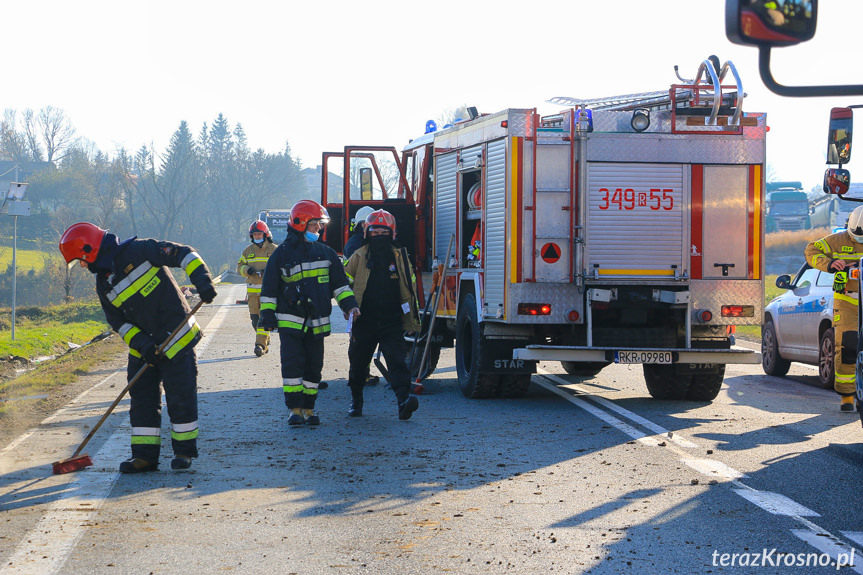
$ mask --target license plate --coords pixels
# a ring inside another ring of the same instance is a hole
[[[669,351],[616,351],[614,357],[614,362],[622,364],[672,364],[672,353]]]

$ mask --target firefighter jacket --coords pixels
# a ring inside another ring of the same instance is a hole
[[[260,246],[252,243],[244,249],[237,265],[237,273],[246,278],[247,294],[260,294],[263,277],[263,273],[266,267],[268,259],[276,250],[276,246],[270,239],[265,239]]]
[[[807,244],[804,252],[807,263],[813,267],[822,271],[832,273],[836,271],[830,268],[830,264],[837,259],[843,260],[849,266],[856,263],[863,255],[863,246],[852,239],[847,232],[843,230]],[[852,279],[846,271],[843,275],[837,272],[834,276],[834,292],[841,294],[853,293],[858,291],[859,279]],[[856,304],[856,298],[851,303]]]
[[[400,306],[402,310],[401,321],[403,330],[415,332],[420,330],[420,323],[418,309],[418,301],[416,295],[415,275],[413,274],[406,250],[393,248],[396,268],[400,278],[399,284]],[[357,301],[360,306],[365,293],[370,271],[367,262],[369,255],[369,245],[362,245],[345,264],[345,270],[355,292]],[[369,297],[375,297],[372,293]]]
[[[166,267],[182,268],[199,290],[212,285],[212,279],[204,261],[191,247],[166,241],[129,239],[118,245],[114,234],[106,234],[92,270],[97,274],[96,289],[108,323],[124,340],[130,348],[130,354],[137,357],[151,344],[161,345],[180,324],[182,328],[163,348],[162,354],[170,360],[186,355],[200,339],[200,329],[194,317],[185,319],[190,309],[175,280]]]
[[[280,331],[293,331],[297,333],[311,333],[317,338],[322,338],[330,334],[331,299],[335,299],[345,314],[358,305],[351,289],[342,264],[336,252],[324,243],[306,241],[303,235],[288,226],[288,235],[269,258],[264,275],[261,290],[261,317],[264,325],[276,325]]]

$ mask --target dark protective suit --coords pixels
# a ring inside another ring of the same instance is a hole
[[[145,365],[142,354],[153,345],[161,345],[185,319],[183,327],[164,349],[162,360],[147,369],[130,391],[131,400],[130,417],[132,428],[132,456],[157,464],[160,452],[161,404],[160,381],[164,387],[172,431],[172,444],[175,455],[197,457],[196,439],[198,435],[197,392],[197,368],[194,347],[201,338],[200,329],[194,317],[185,320],[190,308],[167,267],[182,268],[199,291],[212,287],[212,279],[205,263],[191,247],[166,241],[129,239],[120,244],[114,234],[107,233],[101,244],[96,262],[87,267],[96,274],[96,289],[108,322],[129,346],[127,381]]]
[[[330,332],[331,299],[335,299],[345,314],[357,305],[342,264],[336,252],[324,243],[306,241],[303,235],[289,226],[286,239],[269,258],[263,279],[261,294],[261,319],[259,325],[267,329],[277,326],[280,339],[281,370],[285,403],[289,409],[314,409],[323,364],[324,348],[323,340]]]

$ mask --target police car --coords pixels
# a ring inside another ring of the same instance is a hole
[[[818,366],[818,379],[825,388],[832,388],[834,380],[834,359],[835,341],[832,323],[833,291],[833,273],[823,272],[804,264],[793,278],[789,274],[778,276],[776,286],[787,291],[771,301],[766,307],[762,331],[762,368],[768,375],[783,376],[789,371],[791,361]]]

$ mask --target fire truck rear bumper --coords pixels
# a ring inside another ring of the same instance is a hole
[[[671,363],[700,364],[761,364],[761,353],[752,350],[735,346],[730,349],[692,349],[610,348],[566,346],[530,345],[523,348],[513,349],[513,359],[541,361],[602,362],[615,363],[615,357],[621,357],[620,352],[629,352],[644,353],[646,357],[656,357],[658,353],[671,352]],[[627,353],[627,357],[632,357],[633,353]],[[640,363],[631,361],[619,363]]]

